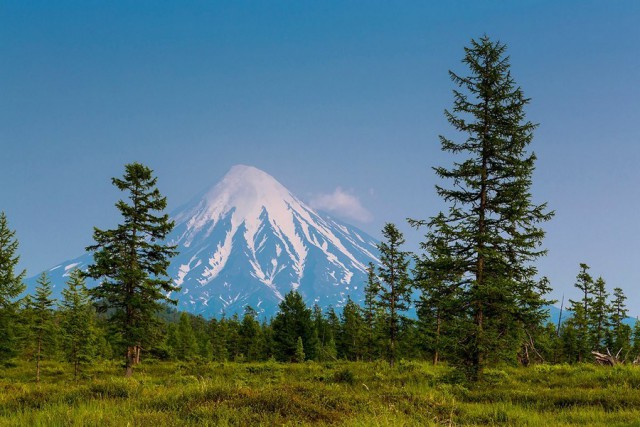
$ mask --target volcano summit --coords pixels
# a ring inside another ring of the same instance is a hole
[[[177,246],[179,254],[173,258],[168,273],[181,288],[179,294],[171,297],[178,300],[178,309],[208,316],[241,313],[247,304],[266,315],[273,315],[284,294],[293,289],[299,290],[308,305],[318,303],[321,307],[342,305],[349,295],[355,301],[361,301],[367,276],[366,269],[369,262],[378,263],[376,240],[359,230],[313,210],[268,174],[254,167],[240,165],[232,167],[220,182],[171,214],[176,226],[166,241]],[[84,267],[91,262],[91,254],[86,254],[78,258],[61,264],[49,270],[56,293],[60,292],[71,269]],[[28,281],[31,289],[35,281],[33,277]]]

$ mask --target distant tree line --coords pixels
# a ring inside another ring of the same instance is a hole
[[[593,361],[592,352],[615,352],[615,360],[635,360],[640,353],[640,325],[632,328],[623,322],[627,315],[623,290],[615,288],[611,297],[602,278],[594,280],[583,263],[575,284],[582,298],[570,301],[571,316],[564,322],[548,322],[549,280],[539,276],[534,262],[547,252],[540,247],[545,233],[540,226],[554,215],[545,204],[534,204],[530,193],[536,155],[528,150],[536,125],[526,120],[524,108],[529,102],[512,78],[505,46],[484,36],[465,48],[464,64],[470,69],[467,76],[449,72],[455,86],[453,108],[444,114],[462,141],[440,136],[441,148],[457,158],[451,168],[435,167],[435,173],[446,182],[435,189],[449,208],[425,220],[408,219],[411,225],[426,231],[420,255],[403,251],[404,236],[393,223],[385,224],[379,246],[379,265],[369,265],[363,302],[348,299],[341,308],[307,307],[301,294],[293,290],[285,295],[274,318],[262,320],[254,308],[247,306],[243,315],[210,319],[171,310],[171,294],[178,290],[165,271],[177,249],[163,242],[174,226],[165,213],[166,199],[159,193],[151,169],[139,163],[126,164],[124,177],[111,180],[128,197],[115,203],[122,216],[122,223],[111,230],[93,229],[94,244],[88,247],[95,261],[86,271],[72,270],[60,301],[53,300],[50,280],[44,272],[33,295],[22,298],[24,272],[17,272],[17,242],[3,212],[0,216],[0,361],[7,362],[16,357],[33,360],[37,382],[40,377],[40,362],[45,359],[63,359],[72,364],[75,376],[81,375],[83,367],[95,359],[123,358],[126,375],[131,375],[142,354],[150,359],[194,361],[263,361],[272,359],[285,362],[386,359],[392,367],[399,358],[429,359],[435,364],[444,361],[463,370],[472,381],[481,378],[484,367],[502,363],[569,363]],[[85,278],[97,279],[98,285],[88,291]],[[415,316],[408,316],[409,309],[415,309]]]
[[[460,325],[455,313],[448,309],[446,300],[452,297],[420,282],[423,267],[418,263],[410,271],[408,261],[412,255],[401,250],[402,235],[393,224],[387,224],[382,232],[387,240],[380,243],[381,266],[370,265],[364,299],[361,305],[348,298],[339,310],[306,305],[301,294],[295,291],[286,294],[275,317],[262,320],[254,308],[247,306],[243,315],[209,319],[166,307],[154,311],[154,321],[144,327],[144,345],[140,346],[146,358],[154,360],[257,362],[271,360],[286,362],[350,360],[359,361],[416,359],[455,363],[459,360]],[[11,337],[1,341],[1,361],[7,364],[13,357],[33,361],[36,380],[40,378],[40,360],[66,361],[71,365],[75,376],[81,375],[84,366],[96,360],[122,359],[122,354],[129,354],[129,343],[111,319],[113,314],[99,311],[85,284],[85,274],[76,269],[71,271],[60,301],[53,300],[51,284],[45,272],[39,277],[34,294],[18,300],[17,296],[24,290],[24,285],[15,286],[24,274],[5,274],[0,288],[3,305],[0,314],[3,337]],[[519,350],[513,355],[499,354],[491,358],[492,363],[509,362],[516,364],[593,362],[592,351],[612,351],[623,361],[633,362],[640,354],[640,321],[633,328],[623,321],[627,318],[626,298],[621,288],[615,288],[610,296],[602,278],[593,279],[586,264],[581,264],[575,285],[582,298],[570,301],[571,315],[557,324],[546,319],[524,332],[516,344]],[[17,264],[16,242],[7,226],[5,214],[0,213],[0,236],[6,243],[0,252],[4,266]],[[416,316],[407,316],[411,304],[417,305]]]

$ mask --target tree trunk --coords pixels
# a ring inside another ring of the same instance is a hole
[[[133,367],[135,364],[135,346],[129,346],[128,348],[127,346],[126,361],[126,365],[125,376],[127,377],[131,377],[133,373]]]
[[[441,318],[439,310],[436,319],[436,335],[433,358],[433,364],[434,366],[438,364],[439,358],[440,335],[441,323]]]
[[[397,325],[396,312],[396,297],[395,274],[395,270],[393,267],[395,259],[391,259],[391,264],[390,273],[391,273],[389,286],[390,285],[391,300],[390,303],[390,342],[390,367],[394,367],[395,363],[396,351],[395,347],[396,343],[396,329]]]
[[[483,108],[484,112],[484,124],[482,133],[481,172],[480,193],[479,195],[480,201],[478,221],[478,249],[476,279],[475,286],[476,290],[485,288],[485,253],[484,255],[486,224],[488,186],[487,185],[488,178],[489,136],[489,104],[487,99],[485,99]],[[484,350],[483,323],[484,318],[483,311],[483,301],[476,295],[474,322],[476,327],[474,345],[472,352],[472,362],[475,380],[477,380],[484,363]],[[488,67],[485,61],[485,69]]]
[[[76,345],[75,340],[72,344],[72,348],[71,353],[74,365],[74,380],[77,380],[79,369],[78,351]]]
[[[36,383],[40,383],[40,366],[41,346],[41,337],[38,337],[37,347],[36,364]]]
[[[142,350],[140,345],[136,345],[135,348],[135,354],[134,361],[134,365],[136,365],[140,363],[141,350]]]

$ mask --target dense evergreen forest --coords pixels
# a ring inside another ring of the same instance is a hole
[[[53,300],[50,280],[43,272],[34,295],[23,296],[25,272],[16,271],[19,259],[17,239],[4,213],[0,214],[0,362],[9,365],[16,360],[33,361],[34,377],[39,381],[42,360],[68,361],[77,377],[96,359],[122,359],[128,376],[141,359],[155,360],[255,362],[273,360],[284,362],[323,361],[387,361],[392,367],[401,359],[426,360],[455,366],[473,380],[480,379],[486,368],[502,364],[567,363],[598,361],[602,363],[635,362],[640,355],[640,324],[633,328],[622,321],[627,317],[624,292],[619,287],[609,291],[603,278],[593,278],[586,263],[579,266],[575,286],[578,299],[570,301],[571,315],[558,324],[550,323],[547,310],[550,285],[547,279],[539,276],[534,260],[544,255],[542,224],[554,216],[544,204],[534,204],[530,192],[536,156],[528,150],[536,125],[525,119],[524,108],[529,102],[511,76],[506,46],[483,36],[466,48],[463,62],[470,71],[466,77],[450,72],[455,87],[453,108],[444,112],[453,129],[466,138],[460,141],[441,136],[442,149],[459,158],[451,168],[434,168],[443,183],[435,189],[450,208],[429,218],[408,221],[426,234],[419,254],[404,251],[404,236],[393,223],[383,226],[379,265],[370,265],[364,301],[348,301],[341,307],[306,306],[303,296],[293,290],[284,297],[274,318],[262,318],[255,307],[246,307],[245,314],[209,319],[172,309],[169,295],[178,289],[165,272],[176,249],[162,242],[174,225],[164,212],[166,201],[156,187],[156,179],[149,168],[139,163],[126,164],[123,178],[114,178],[112,183],[128,197],[116,205],[124,220],[112,230],[94,229],[93,264],[85,271],[72,271],[60,301]],[[88,276],[101,283],[91,290],[84,285]]]

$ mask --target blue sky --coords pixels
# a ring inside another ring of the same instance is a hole
[[[80,254],[91,241],[92,226],[113,227],[119,219],[113,205],[119,196],[109,179],[122,174],[124,163],[141,161],[154,169],[172,210],[221,177],[233,164],[249,164],[267,171],[304,200],[328,208],[376,237],[386,221],[396,222],[406,233],[408,249],[416,249],[422,234],[406,227],[405,217],[428,218],[444,207],[432,188],[438,182],[430,167],[451,164],[452,158],[440,151],[438,134],[455,137],[442,112],[453,103],[447,70],[466,73],[460,61],[468,41],[486,34],[507,44],[514,78],[532,100],[527,118],[540,124],[531,147],[538,156],[533,192],[535,202],[547,201],[557,216],[546,226],[549,255],[539,262],[540,272],[550,278],[556,296],[578,297],[571,289],[581,261],[591,265],[593,275],[603,275],[610,288],[621,286],[627,294],[632,315],[640,314],[640,231],[639,212],[640,154],[640,2],[634,1],[411,1],[133,2],[65,1],[29,2],[4,0],[0,8],[0,203],[20,241],[21,266],[31,275]]]

